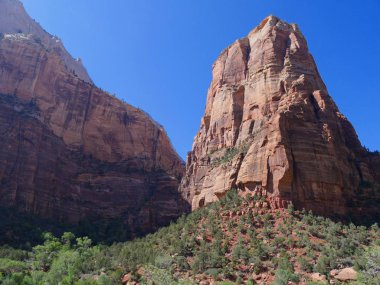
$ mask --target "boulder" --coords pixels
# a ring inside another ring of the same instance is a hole
[[[330,276],[334,277],[335,276],[339,273],[339,270],[335,269],[334,269],[330,271]]]
[[[127,273],[129,274],[125,274],[122,279],[122,284],[124,284],[124,285],[128,283],[131,279],[131,273]]]
[[[357,279],[357,272],[352,268],[345,268],[341,270],[340,270],[338,274],[334,278],[340,281],[345,282],[355,280]]]
[[[319,273],[312,273],[310,277],[312,281],[324,283],[328,284],[327,283],[327,281],[326,276]]]

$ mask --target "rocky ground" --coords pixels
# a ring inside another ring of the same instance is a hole
[[[267,201],[262,197],[243,193],[244,199],[232,192],[219,203],[194,213],[187,218],[185,222],[181,222],[141,241],[154,244],[160,252],[153,263],[158,268],[139,266],[137,271],[123,277],[126,284],[134,284],[131,280],[136,278],[141,280],[155,278],[156,270],[165,269],[177,279],[191,280],[196,284],[215,284],[228,280],[237,284],[306,284],[321,283],[339,284],[343,282],[356,282],[359,278],[365,285],[366,256],[379,249],[380,232],[377,225],[367,228],[351,224],[345,225],[304,212],[294,211],[291,206],[287,209],[271,210]]]

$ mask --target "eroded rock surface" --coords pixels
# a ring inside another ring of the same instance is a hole
[[[67,69],[85,81],[92,82],[85,68],[82,64],[80,59],[75,59],[67,52],[59,38],[55,36],[52,36],[48,33],[36,22],[27,14],[22,4],[19,0],[0,0],[0,33],[17,34],[31,34],[35,41],[43,43],[47,48],[55,50],[60,56]]]
[[[71,58],[61,44],[45,32],[27,16],[20,2],[16,0],[0,0],[0,120],[0,206],[11,207],[46,218],[52,218],[66,222],[77,223],[83,220],[103,218],[121,218],[131,232],[148,232],[168,223],[186,210],[186,206],[178,192],[178,186],[183,173],[182,161],[173,148],[163,128],[142,111],[121,101],[93,85],[84,68]]]
[[[185,199],[192,203],[192,209],[197,208],[217,200],[232,188],[238,188],[243,191],[254,191],[267,196],[272,208],[285,207],[291,200],[296,207],[309,209],[319,214],[345,216],[350,215],[376,217],[379,213],[380,176],[379,155],[369,153],[361,146],[355,131],[349,122],[339,111],[329,94],[321,78],[303,35],[295,24],[288,24],[271,15],[266,19],[246,37],[237,41],[223,51],[213,66],[213,78],[208,93],[205,113],[202,119],[200,129],[194,140],[193,149],[188,155],[186,173],[181,185],[181,190]]]

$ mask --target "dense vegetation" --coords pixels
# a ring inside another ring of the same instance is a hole
[[[78,236],[87,236],[97,243],[112,244],[113,242],[126,240],[131,238],[131,236],[125,228],[123,221],[118,219],[108,220],[103,219],[81,221],[79,224],[74,226],[57,221],[52,222],[48,220],[24,213],[20,213],[16,209],[8,208],[0,208],[0,245],[6,244],[16,248],[29,249],[33,246],[44,242],[43,237],[45,232],[50,232],[56,236],[60,236],[65,232],[71,232]]]
[[[310,281],[310,273],[318,272],[329,277],[329,270],[352,266],[359,272],[359,279],[353,284],[380,284],[380,230],[376,224],[368,228],[351,224],[346,225],[312,215],[311,213],[295,211],[290,207],[286,210],[269,210],[263,198],[249,195],[241,197],[234,191],[230,191],[226,197],[220,201],[181,218],[171,225],[145,237],[128,242],[107,245],[95,244],[87,237],[75,237],[73,233],[67,232],[58,238],[49,233],[43,233],[43,243],[27,249],[18,249],[5,245],[0,248],[0,284],[20,284],[36,285],[49,284],[121,284],[122,277],[128,273],[128,278],[143,284],[200,284],[198,282],[215,280],[221,284],[286,284],[290,281],[296,283],[301,281],[317,284]]]

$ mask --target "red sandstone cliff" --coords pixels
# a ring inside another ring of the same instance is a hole
[[[373,217],[380,214],[380,177],[379,156],[368,152],[362,147],[352,126],[340,112],[330,96],[319,74],[304,37],[296,25],[286,23],[270,15],[246,37],[237,41],[223,51],[213,66],[213,78],[208,93],[205,113],[202,119],[200,129],[194,140],[193,149],[188,155],[186,173],[181,186],[181,191],[194,209],[217,200],[232,188],[238,188],[243,191],[255,191],[266,195],[272,207],[284,207],[291,200],[296,207],[310,209],[319,214],[344,216],[366,214]]]
[[[148,231],[168,223],[186,210],[178,191],[178,185],[183,173],[182,161],[174,150],[163,128],[142,111],[124,103],[93,85],[82,65],[71,58],[59,40],[48,34],[26,14],[19,0],[0,0],[0,120],[0,206],[12,207],[47,218],[52,218],[75,223],[85,219],[111,218],[122,218],[131,232],[139,230]]]
[[[44,46],[50,49],[54,49],[60,56],[62,61],[69,70],[85,81],[92,82],[86,70],[79,59],[77,60],[73,59],[71,55],[65,49],[60,39],[47,33],[44,29],[27,14],[22,4],[19,0],[0,0],[0,32],[9,34],[24,33],[33,35],[34,39],[42,42]]]

